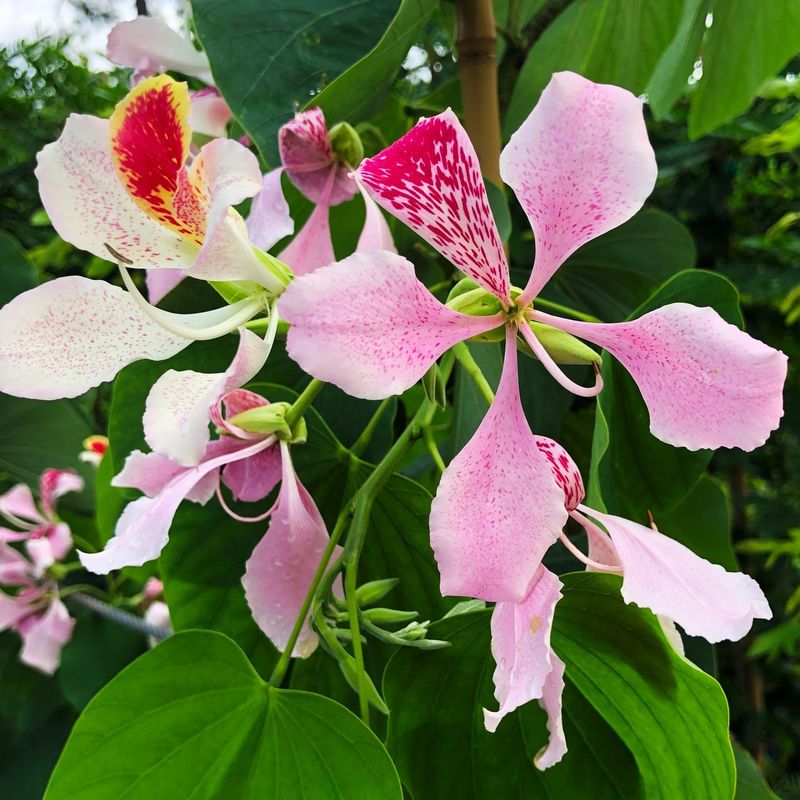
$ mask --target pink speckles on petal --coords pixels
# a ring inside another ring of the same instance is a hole
[[[762,445],[777,426],[783,413],[782,392],[787,370],[787,356],[757,340],[725,321],[712,308],[676,303],[659,308],[631,322],[602,325],[558,319],[555,324],[562,329],[602,346],[619,360],[637,383],[650,414],[650,429],[653,435],[667,443],[692,449],[730,447],[752,450]]]
[[[508,330],[504,368],[495,401],[474,436],[450,464],[443,475],[432,505],[430,520],[431,541],[441,575],[441,594],[470,596],[492,601],[521,601],[526,595],[531,576],[535,573],[545,552],[560,534],[567,517],[562,489],[553,477],[549,462],[535,445],[520,403],[518,383],[515,330]]]
[[[380,208],[359,182],[359,188],[365,204],[365,221],[356,248],[356,252],[367,252],[373,250],[383,250],[395,253],[396,249],[391,232]]]
[[[471,317],[448,310],[415,277],[412,264],[398,255],[383,251],[358,253],[293,281],[278,301],[279,314],[292,325],[287,338],[287,352],[307,372],[315,377],[335,384],[353,396],[378,399],[401,393],[420,379],[438,357],[457,342],[502,324],[496,317]]]
[[[633,94],[616,86],[596,84],[569,71],[554,75],[531,114],[514,134],[501,154],[500,167],[503,180],[513,188],[532,225],[536,243],[536,259],[522,300],[528,301],[534,297],[568,256],[584,243],[624,222],[640,209],[654,187],[657,171],[655,157],[648,139],[640,102]]]
[[[582,502],[585,496],[584,486],[579,469],[570,456],[562,446],[553,440],[542,436],[534,436],[534,443],[547,460],[556,481],[564,492],[566,511],[572,511]]]
[[[414,230],[461,270],[504,301],[509,299],[509,278],[507,262],[488,201],[476,154],[470,140],[453,112],[448,110],[434,117],[421,119],[406,135],[374,157],[363,161],[357,172],[359,177],[379,204]]]
[[[126,291],[105,282],[70,276],[48,282],[17,296],[0,311],[0,390],[15,396],[46,399],[76,396],[101,383],[112,379],[122,367],[139,359],[164,360],[182,350],[191,341],[169,333],[144,314]]]

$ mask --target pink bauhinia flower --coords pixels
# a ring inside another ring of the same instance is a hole
[[[733,573],[694,554],[690,549],[655,530],[623,518],[590,509],[582,503],[585,493],[581,476],[572,459],[560,445],[546,437],[533,437],[531,444],[545,456],[562,491],[566,510],[586,531],[590,548],[586,556],[561,532],[562,543],[590,569],[622,574],[622,599],[653,611],[663,621],[680,625],[688,635],[701,636],[711,642],[741,639],[750,629],[755,619],[770,619],[772,615],[767,601],[756,581],[742,573]],[[547,712],[550,742],[534,761],[541,769],[558,762],[566,751],[561,720],[561,697],[564,666],[549,644],[555,606],[561,596],[562,582],[541,564],[533,575],[526,596],[519,602],[498,602],[492,614],[492,651],[497,664],[494,676],[495,696],[501,707],[496,711],[484,710],[486,729],[494,731],[504,716],[529,700],[538,699]]]
[[[314,108],[297,114],[294,119],[281,127],[278,138],[282,166],[264,175],[262,191],[254,200],[247,224],[252,241],[266,250],[279,239],[293,231],[278,226],[283,217],[274,210],[285,203],[281,187],[281,175],[285,172],[291,181],[316,207],[301,230],[279,257],[291,267],[296,275],[304,275],[335,260],[329,220],[330,207],[352,199],[359,189],[365,202],[366,216],[356,251],[381,249],[395,252],[394,244],[386,221],[373,200],[350,175],[362,156],[355,132],[347,126],[341,124],[328,131],[322,109]]]
[[[42,399],[75,396],[112,377],[125,365],[141,358],[165,360],[196,339],[208,339],[231,331],[265,309],[270,298],[280,293],[291,276],[286,268],[251,246],[242,217],[231,207],[260,191],[261,176],[256,157],[238,143],[220,138],[205,145],[187,167],[191,132],[187,123],[190,105],[187,86],[162,75],[141,82],[118,105],[110,120],[72,114],[59,140],[39,153],[37,171],[43,204],[61,238],[102,258],[114,253],[129,292],[100,281],[71,276],[51,281],[18,296],[0,311],[0,390],[14,395]],[[200,280],[237,282],[247,296],[229,306],[197,314],[172,314],[147,304],[131,281],[124,264],[155,270],[175,267]]]
[[[58,498],[67,493],[81,491],[84,487],[84,480],[72,470],[51,469],[44,470],[39,479],[39,504],[35,502],[30,488],[24,484],[17,484],[0,497],[0,515],[20,530],[0,529],[0,543],[18,542],[23,544],[31,563],[31,575],[37,579],[43,576],[48,567],[66,556],[73,544],[69,526],[58,518],[56,511]]]

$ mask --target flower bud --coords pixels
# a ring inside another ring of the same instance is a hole
[[[354,658],[348,654],[345,653],[338,657],[339,665],[343,675],[353,690],[359,692],[359,672],[357,664]],[[389,710],[385,702],[378,691],[369,675],[364,671],[362,680],[366,690],[366,694],[369,704],[374,707],[383,714],[388,715]]]
[[[530,322],[529,324],[535,335],[556,363],[570,365],[602,364],[602,358],[599,354],[576,337],[557,328],[539,322]],[[533,356],[532,352],[524,340],[518,340],[518,347],[528,355]]]
[[[363,607],[368,606],[380,600],[384,597],[399,583],[399,579],[395,578],[381,579],[368,582],[357,588],[356,593],[356,602],[359,607]]]
[[[404,611],[387,608],[373,608],[362,611],[363,617],[376,625],[380,625],[400,623],[406,623],[415,619],[419,614],[415,611]]]
[[[276,402],[246,410],[227,420],[230,424],[249,432],[267,435],[274,434],[285,441],[291,441],[293,433],[285,418],[286,414],[291,405],[286,402]]]
[[[364,149],[360,137],[354,128],[346,122],[340,122],[330,129],[329,135],[333,152],[337,160],[353,167],[357,167],[364,158]]]

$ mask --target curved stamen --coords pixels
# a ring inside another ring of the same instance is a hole
[[[563,531],[559,535],[560,539],[565,546],[576,558],[589,567],[594,570],[599,571],[617,573],[621,573],[621,567],[605,565],[590,558],[584,554],[571,542]]]
[[[534,353],[546,369],[559,384],[572,393],[584,397],[594,397],[603,389],[603,380],[596,362],[592,362],[595,372],[595,385],[591,387],[585,387],[576,383],[565,375],[535,335],[529,325],[523,322],[520,326],[520,331]],[[538,312],[534,312],[534,318]]]
[[[263,301],[259,298],[246,298],[231,305],[226,309],[217,309],[218,315],[208,311],[195,315],[179,315],[159,309],[148,302],[134,284],[123,262],[118,262],[119,269],[126,287],[136,303],[153,321],[175,335],[184,338],[201,341],[217,338],[235,330],[263,309]],[[206,327],[193,327],[189,321],[202,319],[206,316],[222,317],[221,321]],[[189,318],[185,321],[181,320],[181,316]]]
[[[246,517],[238,514],[232,510],[225,500],[221,490],[221,484],[218,480],[216,487],[216,494],[222,508],[230,517],[237,521],[245,523],[257,522],[265,520],[272,514],[273,508],[271,507],[266,511],[259,515],[252,517]]]

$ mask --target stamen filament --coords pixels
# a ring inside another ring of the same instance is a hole
[[[565,375],[535,335],[529,325],[523,322],[520,326],[520,331],[534,353],[546,369],[559,384],[572,393],[584,397],[594,397],[603,389],[603,380],[597,365],[593,363],[595,374],[595,385],[591,387],[584,387],[576,383]],[[534,311],[533,317],[538,314]]]
[[[563,531],[559,535],[560,540],[564,545],[577,559],[591,568],[598,571],[618,573],[622,571],[620,567],[605,565],[590,558],[583,553],[571,542]],[[572,516],[575,512],[571,512]]]
[[[216,491],[217,498],[224,511],[232,518],[237,521],[245,523],[249,523],[262,521],[266,519],[271,515],[273,508],[271,507],[266,511],[259,515],[251,517],[247,517],[240,515],[231,509],[225,500],[221,490],[221,482],[217,482]]]

